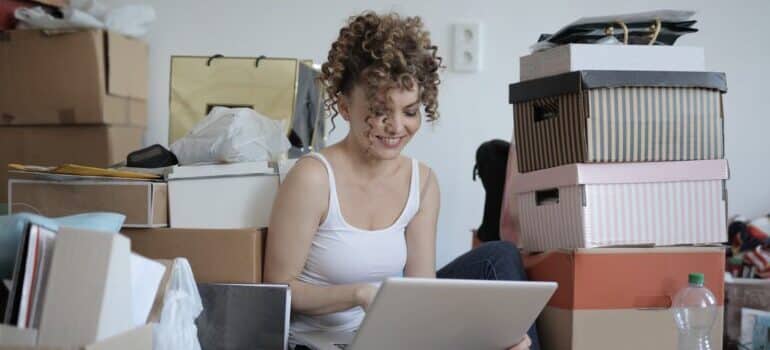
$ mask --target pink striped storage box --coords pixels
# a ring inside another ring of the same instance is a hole
[[[725,181],[728,177],[728,163],[724,160],[704,160],[699,161],[593,164],[574,164],[526,173],[514,174],[514,194],[507,200],[516,200],[519,209],[521,228],[520,244],[529,251],[544,251],[552,249],[640,245],[671,245],[716,243],[726,241],[726,198]]]

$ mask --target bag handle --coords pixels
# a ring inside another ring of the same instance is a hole
[[[623,44],[626,45],[628,44],[629,33],[627,25],[622,21],[616,21],[605,28],[605,34],[609,36],[614,36],[614,25],[617,24],[622,28],[624,32],[623,39]]]
[[[206,66],[210,66],[213,60],[219,58],[224,58],[225,56],[221,54],[214,54],[208,58],[206,62]],[[259,55],[255,60],[255,67],[259,68],[259,64],[261,60],[267,58],[265,55]]]
[[[622,21],[616,21],[605,28],[605,34],[609,36],[614,34],[614,25],[616,24],[620,26],[624,31],[623,40],[623,45],[628,45],[629,33],[628,26]],[[656,41],[660,33],[662,25],[660,18],[656,18],[655,23],[650,26],[650,31],[652,32],[650,35],[650,40],[646,45],[653,45]]]
[[[651,38],[648,44],[649,45],[653,45],[657,39],[660,33],[662,24],[661,25],[661,20],[658,18],[656,18],[656,23],[651,26],[651,30],[654,32],[651,34]]]

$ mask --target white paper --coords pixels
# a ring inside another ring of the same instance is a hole
[[[131,270],[132,302],[133,318],[135,326],[140,326],[145,324],[150,313],[161,281],[165,272],[166,267],[162,264],[137,254],[132,253],[131,258]]]
[[[47,279],[50,268],[50,263],[55,242],[56,233],[43,227],[39,227],[39,246],[38,248],[41,253],[38,262],[39,270],[37,274],[36,286],[31,305],[31,318],[28,322],[29,327],[38,329],[42,311],[42,300],[45,295],[45,291],[47,287]]]
[[[741,328],[740,343],[745,345],[747,344],[751,344],[753,340],[754,327],[756,323],[757,318],[762,317],[770,317],[770,311],[766,311],[747,308],[741,308]]]

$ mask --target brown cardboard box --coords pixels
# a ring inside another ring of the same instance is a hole
[[[554,251],[527,259],[527,272],[530,279],[537,281],[556,281],[559,287],[538,320],[543,350],[624,349],[672,349],[676,347],[678,337],[671,307],[673,296],[688,283],[687,279],[689,272],[704,272],[706,286],[716,297],[719,315],[711,336],[712,346],[719,347],[722,342],[722,331],[724,295],[724,249],[716,247],[677,247],[673,248],[616,248],[582,249]]]
[[[136,127],[90,126],[68,126],[66,127],[0,127],[0,202],[5,202],[7,198],[7,184],[8,174],[5,167],[9,163],[16,163],[40,165],[58,165],[69,163],[101,167],[105,167],[126,159],[127,153],[141,148],[144,129]]]
[[[67,181],[19,179],[10,179],[8,187],[9,191],[8,201],[10,213],[29,212],[51,217],[71,215],[87,212],[113,212],[122,214],[126,216],[124,227],[168,227],[168,195],[166,183],[160,182],[120,180],[89,180]]]
[[[172,259],[178,257],[185,257],[189,262],[197,283],[262,283],[262,264],[265,229],[178,229],[162,228],[160,229],[123,229],[122,233],[132,240],[132,251],[152,259]]]
[[[626,350],[677,349],[678,343],[678,334],[672,311],[668,309],[638,309],[572,310],[546,306],[537,322],[542,350],[611,350],[622,349]],[[723,307],[719,306],[717,319],[713,327],[710,339],[712,348],[717,349],[721,348],[722,343],[723,315]]]
[[[148,48],[145,43],[115,33],[98,30],[86,30],[53,32],[37,30],[18,30],[3,33],[0,42],[0,75],[6,83],[0,85],[0,124],[13,125],[68,124],[105,124],[145,126],[147,117],[147,104]]]

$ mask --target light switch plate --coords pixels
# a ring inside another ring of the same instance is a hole
[[[453,48],[453,70],[460,72],[480,72],[482,68],[482,27],[480,22],[466,22],[464,23],[457,23],[453,24],[454,47]]]

